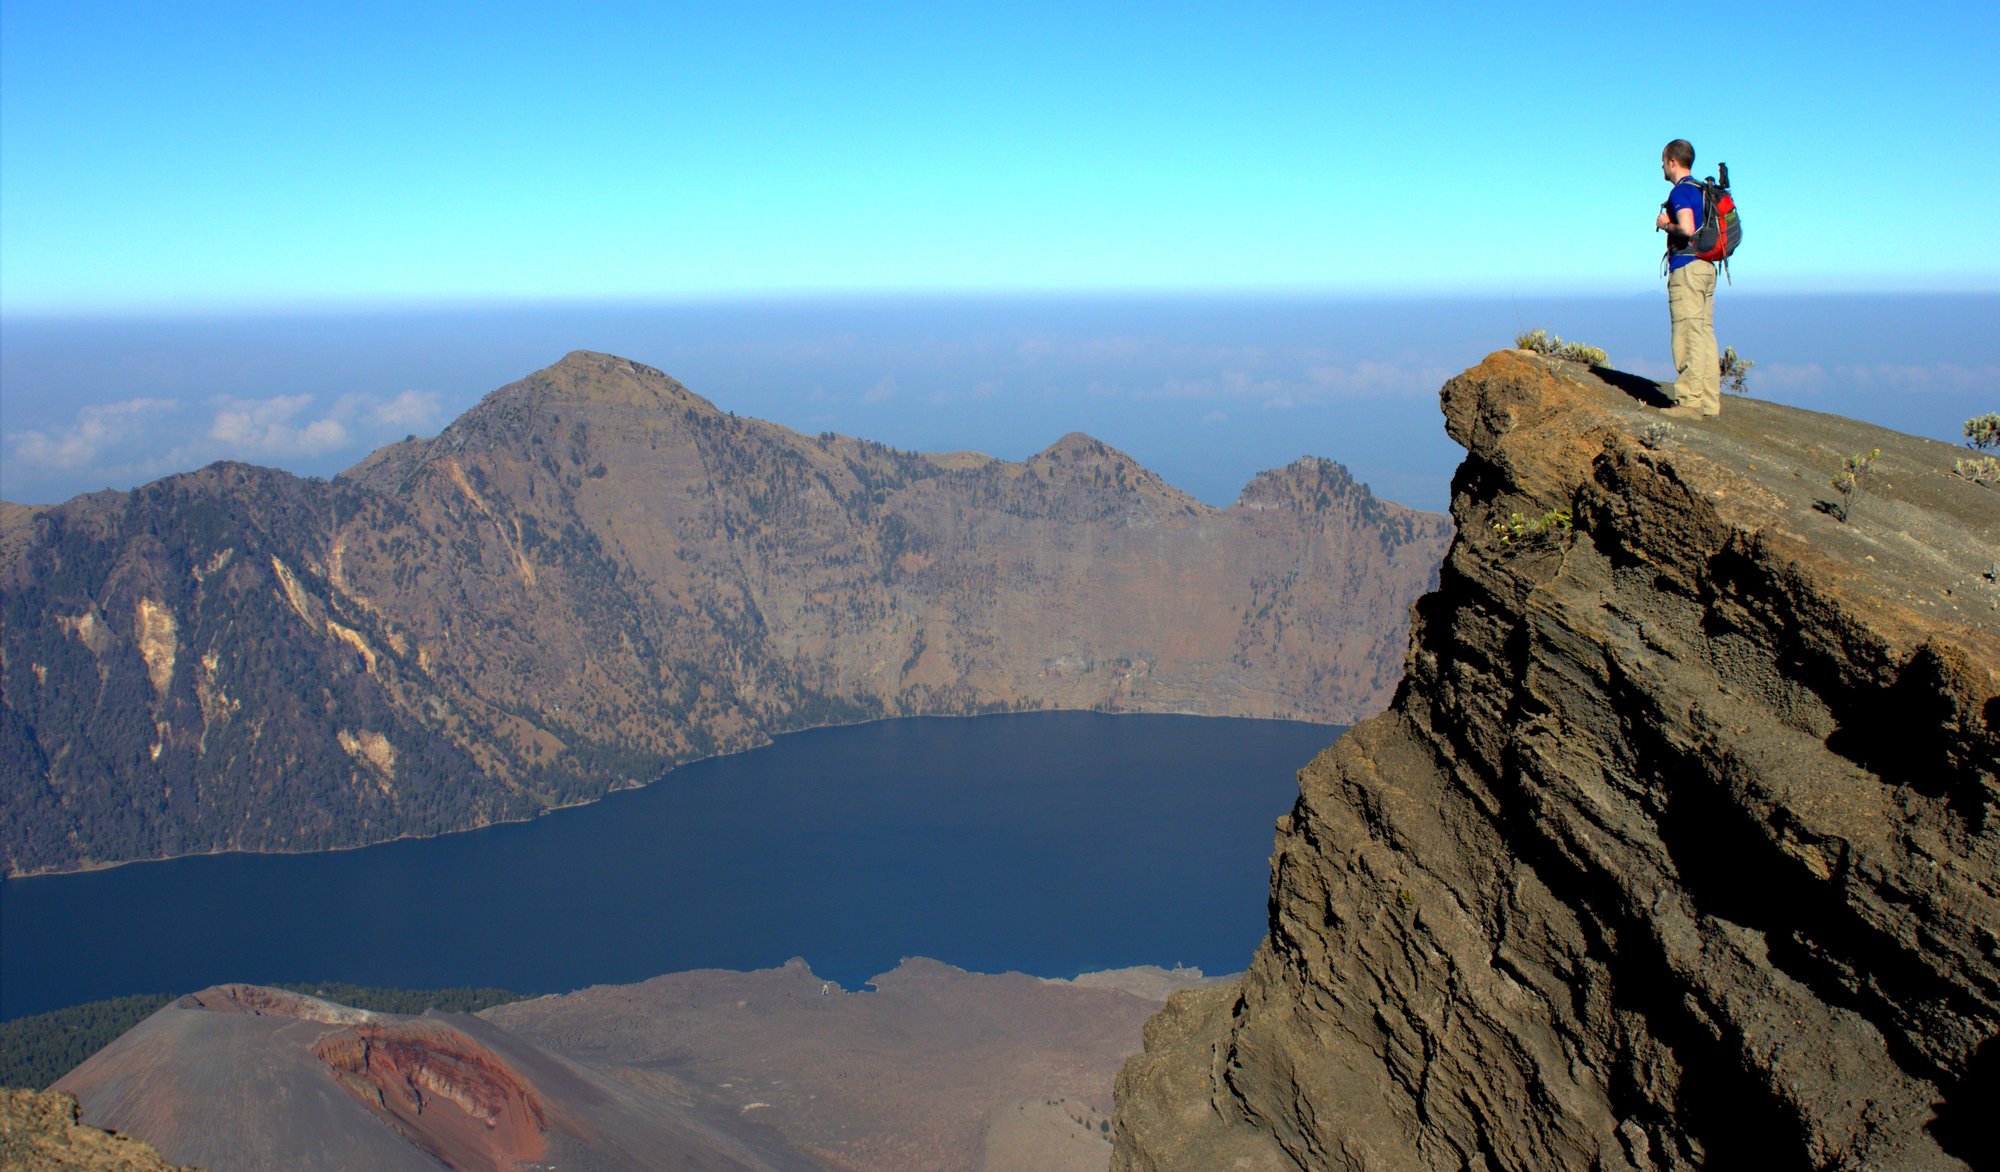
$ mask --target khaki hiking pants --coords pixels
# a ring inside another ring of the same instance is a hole
[[[1674,395],[1677,405],[1693,407],[1704,415],[1716,415],[1721,409],[1719,358],[1713,325],[1713,308],[1717,269],[1713,263],[1695,259],[1669,273],[1667,287],[1670,314],[1672,354],[1677,371]]]

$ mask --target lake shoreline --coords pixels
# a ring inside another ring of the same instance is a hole
[[[593,806],[613,796],[650,789],[689,767],[765,749],[787,737],[832,729],[856,728],[904,720],[975,720],[988,717],[1053,713],[1087,713],[1109,716],[1176,716],[1204,719],[1272,720],[1285,723],[1311,725],[1344,731],[1345,726],[1281,717],[1213,717],[1195,713],[1089,709],[1027,708],[1014,710],[976,713],[931,713],[883,716],[860,721],[815,725],[762,735],[762,741],[694,758],[673,766],[650,782],[619,782],[600,795],[553,804],[524,817],[502,819],[430,834],[404,833],[360,843],[296,850],[217,849],[110,861],[92,860],[73,867],[0,872],[0,883],[105,872],[131,866],[201,858],[244,856],[255,857],[297,857],[358,851],[400,842],[429,841],[506,826],[528,824],[561,812]]]
[[[373,987],[571,989],[694,969],[757,970],[800,955],[846,986],[915,955],[973,971],[1062,976],[1148,963],[1239,968],[1262,930],[1272,823],[1297,801],[1296,771],[1340,734],[1339,725],[1159,714],[1032,711],[988,718],[899,718],[786,733],[764,747],[680,766],[675,784],[634,787],[618,803],[582,802],[564,815],[338,851],[206,854],[0,882],[0,1018],[131,993],[242,982],[336,981]]]

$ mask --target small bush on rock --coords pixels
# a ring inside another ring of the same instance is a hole
[[[1980,451],[2000,446],[2000,412],[1994,412],[1966,420],[1963,426],[1967,446]]]
[[[1493,528],[1502,546],[1513,547],[1566,539],[1571,534],[1573,527],[1572,515],[1568,509],[1553,508],[1538,517],[1528,518],[1518,513],[1511,513],[1507,520],[1495,523]]]
[[[1727,347],[1720,356],[1720,374],[1723,385],[1730,391],[1740,394],[1747,394],[1747,381],[1748,373],[1756,363],[1737,354],[1733,347]]]
[[[1608,353],[1600,348],[1577,342],[1567,342],[1559,345],[1554,355],[1558,358],[1582,362],[1593,367],[1604,367],[1608,362]]]
[[[1577,361],[1595,367],[1603,367],[1608,361],[1608,353],[1600,348],[1577,342],[1567,342],[1540,329],[1518,333],[1515,339],[1516,347],[1564,360]]]
[[[1844,523],[1849,521],[1854,506],[1865,492],[1873,473],[1873,465],[1880,455],[1880,449],[1873,449],[1866,453],[1858,453],[1844,458],[1841,472],[1832,479],[1831,484],[1841,496],[1833,507],[1833,514]]]
[[[1977,483],[2000,486],[2000,459],[1993,456],[1976,456],[1971,458],[1955,460],[1954,474]]]

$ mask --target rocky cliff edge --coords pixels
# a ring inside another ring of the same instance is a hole
[[[1389,712],[1361,724],[1302,771],[1300,801],[1277,825],[1269,934],[1240,985],[1177,995],[1119,1081],[1117,1168],[1989,1168],[2000,1141],[2000,817],[2000,493],[1950,474],[1958,449],[1825,415],[1732,398],[1719,418],[1662,424],[1643,381],[1504,351],[1454,379],[1442,391],[1448,430],[1468,450],[1453,487],[1457,536],[1434,592],[1417,605],[1403,684]],[[1845,523],[1831,481],[1847,454],[1881,451]]]

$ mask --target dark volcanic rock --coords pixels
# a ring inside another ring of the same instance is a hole
[[[1655,429],[1656,416],[1584,370],[1502,351],[1443,389],[1449,430],[1469,451],[1455,482],[1456,539],[1435,592],[1419,603],[1402,687],[1389,712],[1358,725],[1302,772],[1299,804],[1278,826],[1269,932],[1240,988],[1182,994],[1148,1027],[1147,1050],[1120,1075],[1118,1168],[1991,1168],[2000,1134],[2000,668],[2000,493],[1950,475],[1957,449],[1827,416],[1734,399],[1719,418]],[[1880,448],[1879,476],[1846,525],[1826,511],[1842,456]],[[1502,542],[1494,526],[1568,510],[1575,528]]]
[[[786,729],[894,715],[1064,708],[1351,721],[1386,704],[1396,678],[1409,603],[1429,584],[1449,530],[1444,518],[1379,501],[1336,465],[1313,459],[1261,476],[1230,510],[1200,505],[1103,443],[1074,434],[1020,464],[970,454],[922,455],[828,434],[814,438],[722,412],[655,369],[581,351],[491,395],[433,439],[392,444],[331,483],[230,463],[45,509],[0,508],[0,865],[13,874],[225,849],[307,851],[514,820],[656,778],[676,763],[757,744]]]

